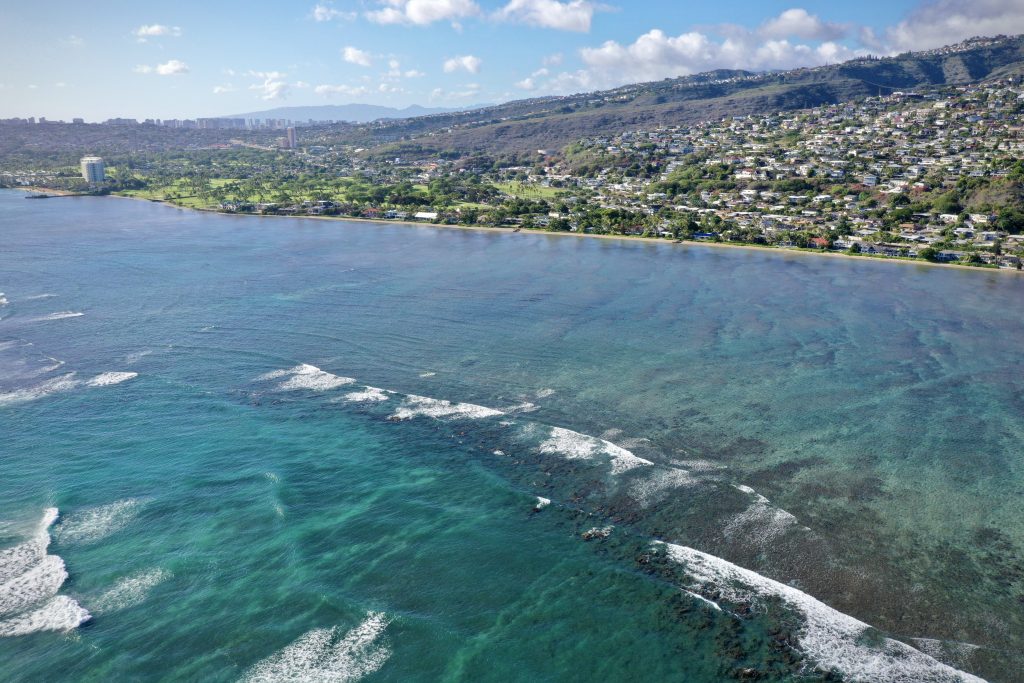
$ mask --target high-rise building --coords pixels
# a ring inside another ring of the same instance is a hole
[[[102,158],[95,156],[86,156],[81,159],[81,169],[83,179],[90,183],[99,183],[104,181],[105,177],[105,166]]]
[[[297,149],[297,140],[296,131],[295,127],[287,127],[287,133],[288,149]]]

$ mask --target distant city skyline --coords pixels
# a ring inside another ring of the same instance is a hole
[[[978,35],[1024,33],[1022,0],[899,0],[841,3],[746,0],[720,4],[650,0],[619,4],[580,0],[346,0],[281,3],[255,2],[182,3],[155,6],[116,0],[98,5],[56,0],[42,22],[36,9],[21,4],[4,8],[0,37],[6,47],[0,62],[0,117],[102,120],[115,117],[146,119],[214,117],[283,106],[361,103],[400,107],[411,105],[456,107],[542,95],[580,92],[722,68],[765,70],[835,63],[863,54],[882,55],[934,47]]]

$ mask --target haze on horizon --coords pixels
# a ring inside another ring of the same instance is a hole
[[[316,0],[284,6],[268,2],[182,3],[149,7],[121,0],[99,6],[58,0],[44,23],[31,5],[6,7],[0,33],[5,47],[0,74],[0,117],[44,116],[51,119],[170,118],[226,115],[285,106],[362,103],[390,106],[457,107],[543,95],[580,92],[722,68],[769,70],[834,63],[865,54],[884,55],[936,47],[974,36],[1024,33],[1022,0],[867,0],[858,4],[744,0],[723,5],[652,0],[611,4],[589,0]]]

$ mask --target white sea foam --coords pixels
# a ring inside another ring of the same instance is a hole
[[[547,440],[543,441],[538,448],[544,453],[557,454],[568,459],[590,459],[602,454],[610,458],[612,474],[620,474],[641,466],[649,466],[653,464],[649,461],[635,455],[629,451],[610,442],[564,428],[553,427]]]
[[[538,496],[536,498],[536,504],[533,510],[538,511],[550,505],[551,504],[551,500],[547,498]]]
[[[0,292],[0,306],[5,306],[9,304],[9,302],[4,293]]]
[[[523,403],[507,408],[505,412],[510,413],[525,413],[534,412],[539,409],[537,405],[531,402],[523,402]]]
[[[70,390],[80,385],[80,381],[75,379],[75,373],[71,372],[59,377],[52,378],[36,386],[20,389],[5,393],[0,393],[0,405],[25,402],[39,399],[54,394]]]
[[[62,558],[46,554],[50,541],[49,529],[59,516],[56,508],[48,508],[32,538],[17,546],[0,551],[0,616],[6,617],[0,622],[0,637],[11,637],[47,630],[64,630],[74,628],[91,617],[72,598],[56,595],[68,575]]]
[[[769,500],[748,486],[736,484],[735,488],[753,497],[753,502],[742,512],[733,517],[723,528],[723,534],[727,539],[734,540],[742,537],[745,541],[763,548],[771,545],[783,535],[794,529],[809,530],[798,522],[797,518],[790,513],[771,504]]]
[[[59,320],[84,316],[84,312],[66,311],[59,311],[34,319],[34,322],[39,322]]]
[[[370,402],[368,403],[388,401],[388,392],[382,389],[374,387],[365,387],[363,391],[352,392],[345,395],[344,399],[349,402]]]
[[[401,420],[411,419],[418,416],[426,416],[439,419],[448,418],[456,418],[479,419],[503,415],[500,411],[469,403],[453,403],[448,401],[413,395],[409,395],[390,418]]]
[[[346,385],[354,383],[354,378],[340,377],[324,371],[312,365],[306,364],[301,364],[288,370],[279,371],[265,374],[256,379],[261,380],[277,379],[283,377],[289,378],[278,385],[278,389],[284,391],[301,390],[328,391]]]
[[[854,681],[884,681],[892,683],[982,682],[979,678],[955,669],[912,647],[896,640],[884,638],[877,648],[861,643],[861,638],[870,627],[865,623],[832,608],[800,590],[773,580],[714,556],[684,546],[655,542],[656,546],[665,548],[670,559],[683,566],[695,583],[689,587],[696,592],[710,583],[728,602],[745,603],[761,598],[775,597],[803,617],[803,624],[798,634],[799,645],[808,658],[826,670],[835,669]]]
[[[18,576],[0,585],[0,616],[5,616],[21,612],[45,599],[55,596],[68,576],[63,560],[56,555],[45,555],[40,561]]]
[[[55,536],[61,544],[86,544],[98,541],[122,529],[136,517],[143,503],[136,499],[126,499],[113,503],[76,512],[65,516],[55,530]]]
[[[420,378],[428,378],[436,376],[437,372],[424,372],[419,375]]]
[[[537,398],[541,399],[549,397],[556,393],[554,389],[545,388],[538,390],[535,394]]]
[[[138,377],[138,373],[134,372],[105,372],[87,381],[88,386],[95,387],[100,387],[118,384]]]
[[[948,641],[926,638],[913,638],[912,640],[919,649],[938,660],[954,665],[963,666],[968,662],[976,651],[980,649],[978,645],[956,641]]]
[[[690,472],[677,468],[658,468],[649,471],[648,477],[639,478],[632,482],[629,488],[630,496],[645,508],[661,500],[674,491],[696,485],[698,481]]]
[[[90,619],[91,615],[74,600],[68,596],[58,595],[37,609],[0,622],[0,637],[14,637],[44,631],[65,631],[73,629]]]
[[[104,614],[122,610],[139,605],[146,600],[153,588],[171,577],[171,572],[158,568],[139,572],[123,578],[94,600],[86,602],[95,613]]]
[[[281,370],[276,370],[265,373],[255,378],[255,381],[268,381],[280,378],[291,374],[292,370],[280,369]]]
[[[41,294],[28,296],[23,299],[26,301],[30,301],[46,299],[53,298],[57,296],[57,294],[51,293],[45,293]]]
[[[338,638],[338,627],[327,629],[318,629],[308,632],[297,641],[250,669],[242,680],[247,683],[312,682],[321,683],[350,683],[379,670],[390,656],[390,649],[384,644],[377,642],[390,621],[381,613],[370,612],[362,623]]]

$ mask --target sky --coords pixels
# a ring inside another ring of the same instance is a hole
[[[97,121],[113,117],[168,119],[227,115],[285,106],[358,103],[458,107],[545,95],[582,92],[724,68],[758,71],[834,63],[865,54],[886,55],[941,46],[974,36],[1024,33],[1024,0],[442,0],[181,0],[157,3],[120,0],[52,0],[44,5],[0,0],[0,118],[29,116]]]

